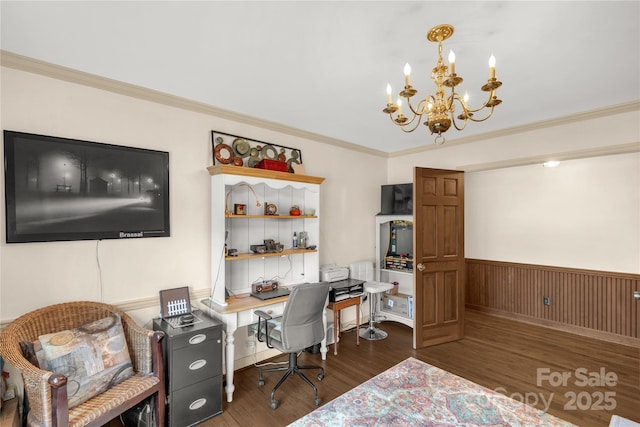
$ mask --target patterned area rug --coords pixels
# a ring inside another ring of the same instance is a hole
[[[409,358],[395,366],[349,391],[291,424],[295,427],[346,426],[360,427],[369,426],[493,426],[574,426],[572,424],[443,370],[420,361],[414,358]]]

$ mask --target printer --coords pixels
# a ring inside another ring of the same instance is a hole
[[[349,277],[349,269],[345,267],[340,267],[335,264],[328,264],[320,266],[320,280],[324,282],[334,282],[346,279]]]

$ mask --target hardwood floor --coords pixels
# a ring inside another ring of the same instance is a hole
[[[312,370],[308,376],[319,387],[319,394],[326,403],[370,378],[411,356],[522,401],[523,400],[542,410],[548,405],[548,412],[580,426],[607,426],[613,413],[640,423],[640,348],[599,341],[468,310],[466,314],[465,336],[462,340],[418,350],[412,350],[412,332],[410,328],[394,322],[385,322],[378,326],[389,332],[389,337],[381,341],[360,340],[360,347],[355,344],[355,332],[347,331],[342,334],[338,356],[334,356],[331,348],[326,361],[322,362],[319,354],[304,353],[300,357],[300,364],[320,364],[325,367],[326,377],[318,383]],[[225,401],[223,414],[201,423],[202,427],[223,426],[284,426],[315,409],[312,389],[298,378],[289,378],[275,394],[280,406],[275,410],[269,408],[269,396],[271,389],[280,378],[280,373],[266,374],[264,388],[257,387],[258,368],[250,367],[236,372],[234,400],[230,405]],[[597,410],[598,406],[612,406],[613,410]],[[553,382],[564,375],[566,379],[563,384]],[[273,359],[286,361],[286,355]],[[608,381],[608,385],[602,386],[594,384]]]

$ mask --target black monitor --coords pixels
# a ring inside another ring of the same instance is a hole
[[[413,215],[413,183],[405,183],[403,184],[381,185],[381,210],[379,215]]]

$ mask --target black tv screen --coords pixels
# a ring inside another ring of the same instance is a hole
[[[169,191],[169,153],[160,151],[4,130],[6,243],[115,239],[170,236]]]
[[[402,184],[381,185],[381,210],[379,215],[412,215],[413,211],[413,183],[406,183]]]

